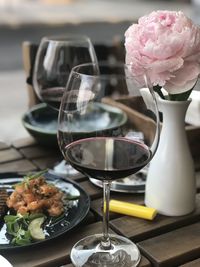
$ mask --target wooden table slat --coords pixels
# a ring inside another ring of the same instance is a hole
[[[87,180],[79,183],[82,187],[90,196],[92,200],[97,198],[101,198],[103,195],[102,189],[92,184],[89,180],[88,178]]]
[[[20,148],[24,147],[37,145],[37,142],[33,137],[29,136],[31,137],[21,138],[16,140],[11,144],[16,148]]]
[[[165,234],[157,236],[153,238],[149,239],[143,241],[138,244],[140,249],[148,259],[149,259],[157,266],[178,266],[187,262],[194,259],[198,258],[200,255],[200,222],[194,224],[180,228]],[[188,247],[190,249],[188,252]]]
[[[55,165],[59,163],[60,159],[57,155],[52,156],[46,157],[34,159],[32,161],[37,167],[38,165],[38,168],[42,170],[45,169],[50,168],[52,169]]]
[[[39,146],[33,146],[29,147],[25,147],[18,150],[28,159],[33,159],[47,156],[48,157],[50,155],[55,155],[53,156],[57,155],[60,156],[61,154],[61,152],[57,150],[54,150],[51,148]]]
[[[113,229],[120,234],[124,235],[133,240],[136,242],[158,235],[162,234],[160,233],[165,233],[177,228],[199,221],[200,215],[200,194],[198,194],[196,198],[197,199],[196,204],[196,208],[194,212],[190,214],[183,216],[174,217],[170,217],[159,215],[156,216],[153,221],[137,218],[129,216],[124,216],[110,221],[110,224],[112,228]]]
[[[191,261],[185,264],[180,266],[181,267],[199,267],[200,265],[200,258],[198,259],[197,259],[193,261]]]
[[[6,149],[10,147],[10,145],[2,141],[0,141],[0,150]]]
[[[21,159],[23,160],[19,160],[12,162],[11,162],[0,164],[0,173],[15,172],[21,172],[19,173],[25,172],[36,171],[37,169],[37,168],[33,163],[26,159]]]
[[[152,266],[148,259],[143,256],[142,255],[141,260],[138,266],[139,267],[151,267]],[[74,267],[74,266],[71,262],[70,264],[59,266],[60,267]]]
[[[23,158],[22,157],[22,156],[17,150],[13,148],[9,148],[9,149],[0,150],[0,163],[3,163],[15,160]]]

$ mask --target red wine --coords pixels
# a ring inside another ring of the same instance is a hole
[[[91,177],[101,180],[113,180],[125,177],[134,173],[135,173],[144,167],[150,161],[151,157],[151,153],[147,146],[141,143],[125,138],[121,138],[99,137],[93,138],[89,138],[83,139],[73,142],[65,147],[65,155],[66,159],[74,168],[83,173]]]

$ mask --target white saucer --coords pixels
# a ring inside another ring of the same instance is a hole
[[[145,189],[146,177],[148,168],[146,166],[145,168],[141,170],[135,174],[129,176],[124,178],[113,181],[112,181],[110,189],[112,191],[126,193],[144,193]],[[93,178],[89,178],[90,181],[95,185],[99,187],[103,187],[102,181]]]
[[[3,267],[14,267],[9,263],[10,262],[1,255],[0,256],[0,266]]]

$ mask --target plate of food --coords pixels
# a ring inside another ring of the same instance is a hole
[[[65,179],[50,173],[45,171],[32,174],[28,174],[24,177],[11,174],[11,175],[1,175],[0,180],[0,250],[6,250],[17,249],[36,245],[53,239],[70,231],[78,225],[86,216],[90,207],[90,199],[87,193],[76,183],[70,180]]]

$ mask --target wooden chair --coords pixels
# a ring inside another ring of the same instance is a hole
[[[32,81],[34,64],[38,47],[38,44],[35,44],[29,41],[24,41],[22,44],[22,50],[23,64],[26,75],[26,79],[28,94],[29,103],[28,104],[29,108],[36,104],[40,103],[40,101],[37,96],[33,88],[33,83]],[[98,61],[120,61],[124,62],[124,55],[125,55],[123,42],[122,42],[120,38],[116,37],[115,37],[111,45],[103,44],[94,44],[94,48],[97,56]]]

